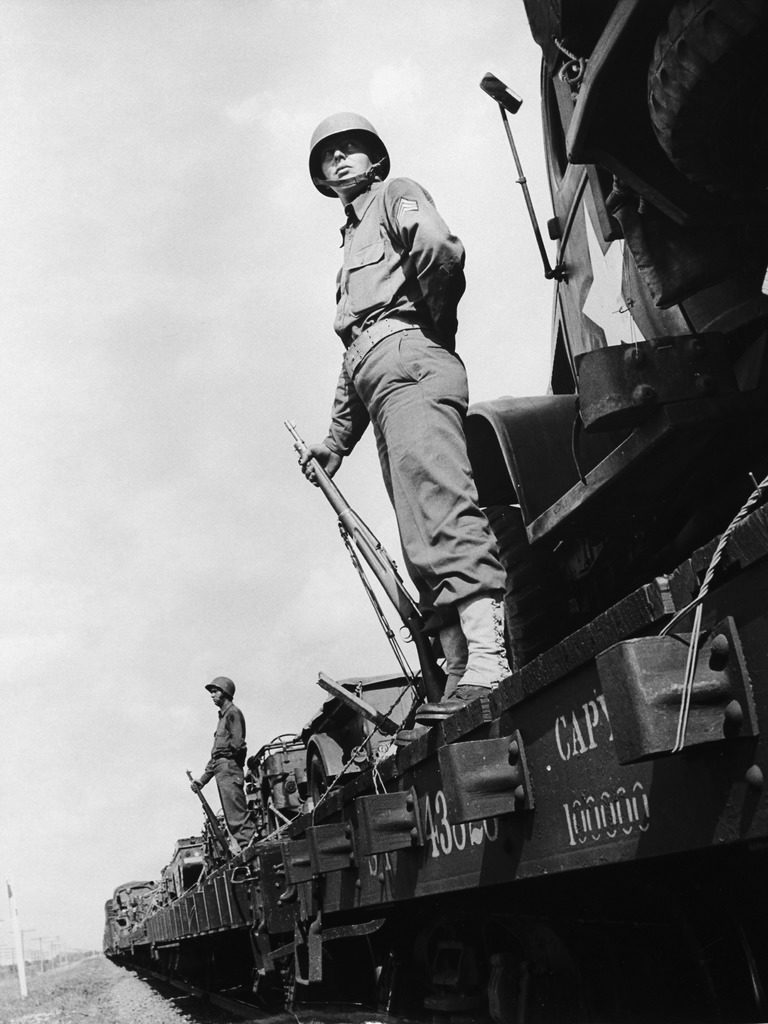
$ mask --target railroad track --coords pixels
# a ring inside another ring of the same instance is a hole
[[[141,979],[152,984],[155,989],[164,995],[169,995],[168,989],[181,991],[200,1003],[200,1009],[194,1011],[194,1015],[203,1018],[211,1015],[205,1012],[213,1007],[225,1015],[245,1021],[262,1021],[271,1024],[296,1024],[297,1016],[286,1012],[272,1013],[257,1005],[219,992],[213,992],[182,978],[169,976],[162,972],[143,968],[131,968]]]
[[[168,995],[163,989],[171,988],[183,992],[199,1002],[201,1006],[192,1010],[187,1006],[184,1011],[189,1013],[202,1024],[215,1024],[209,1011],[212,1007],[222,1015],[215,1018],[216,1024],[222,1024],[227,1017],[243,1021],[263,1022],[263,1024],[422,1024],[413,1020],[358,1008],[326,1006],[310,1007],[302,1006],[296,1011],[285,1011],[269,1012],[262,1007],[231,995],[209,991],[189,981],[145,968],[130,968],[141,979],[151,983],[160,994]]]

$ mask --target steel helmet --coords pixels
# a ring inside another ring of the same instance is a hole
[[[215,677],[210,683],[205,685],[205,689],[209,691],[216,689],[220,690],[231,699],[233,698],[235,691],[235,685],[233,681],[226,677]]]
[[[376,172],[377,177],[383,180],[389,174],[390,166],[389,153],[373,125],[365,118],[358,114],[350,112],[341,112],[325,118],[317,127],[313,133],[310,144],[309,167],[310,175],[316,188],[324,195],[336,198],[336,194],[331,188],[324,184],[320,164],[321,151],[332,137],[343,133],[354,132],[362,135],[370,147],[370,157],[374,164],[381,163]]]

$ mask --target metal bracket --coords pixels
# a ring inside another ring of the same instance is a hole
[[[688,646],[680,637],[645,637],[619,642],[597,656],[596,665],[608,709],[619,764],[628,764],[670,753],[674,747],[682,697]],[[758,736],[758,725],[750,680],[734,619],[727,617],[716,625],[700,647],[691,695],[685,749],[735,738]]]
[[[355,801],[357,816],[357,843],[360,856],[366,856],[424,845],[424,837],[415,792],[412,788],[405,791],[358,797]]]
[[[660,404],[733,393],[738,390],[731,362],[727,340],[722,334],[711,334],[662,337],[620,346],[610,346],[584,353],[577,358],[576,364],[579,381],[579,406],[581,418],[586,430],[609,430],[638,425]]]
[[[309,848],[309,856],[312,875],[318,875],[348,868],[356,862],[352,837],[352,826],[347,823],[340,822],[324,825],[307,827],[306,832]]]
[[[259,925],[252,933],[255,948],[254,951],[257,971],[261,976],[275,969],[275,963],[269,933],[266,928],[266,924],[263,920]]]
[[[305,986],[315,982],[322,981],[322,944],[323,940],[321,911],[305,930],[300,920],[296,922],[294,933],[294,952],[295,980],[297,984]],[[306,978],[302,973],[300,961],[300,951],[307,950],[307,973]]]
[[[282,842],[281,847],[286,881],[289,886],[295,884],[311,880],[313,874],[310,857],[309,844],[308,839],[296,839]]]
[[[317,915],[306,929],[297,921],[294,931],[294,952],[297,984],[306,985],[323,980],[323,943],[342,938],[357,938],[370,935],[379,930],[385,922],[383,918],[352,924],[337,926],[323,930],[322,923],[322,912],[318,911]],[[299,951],[305,947],[307,951],[307,977],[302,977],[299,959]]]
[[[518,730],[510,736],[495,739],[458,742],[439,748],[438,755],[449,819],[454,823],[474,821],[534,809],[534,799],[523,742]]]

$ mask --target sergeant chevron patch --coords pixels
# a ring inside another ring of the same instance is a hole
[[[399,202],[396,216],[399,221],[402,216],[419,211],[418,210],[418,201],[411,198],[402,197]]]

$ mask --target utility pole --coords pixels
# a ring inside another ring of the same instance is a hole
[[[30,972],[34,974],[35,960],[33,949],[34,938],[32,938],[36,930],[35,928],[21,928],[22,950],[22,955],[26,970],[27,958],[29,956],[29,964]]]
[[[26,998],[28,993],[27,987],[23,948],[22,937],[14,894],[9,880],[6,880],[11,922],[13,931],[15,953],[16,959],[19,983],[19,987],[21,998]]]

